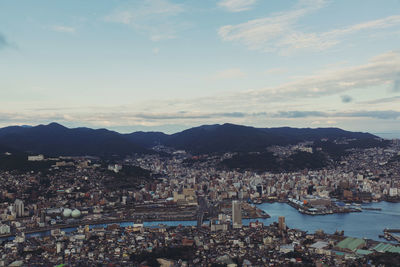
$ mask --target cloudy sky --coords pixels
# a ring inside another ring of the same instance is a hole
[[[0,0],[0,126],[29,124],[33,125],[55,121],[68,126],[104,127],[124,132],[139,130],[157,130],[173,132],[193,126],[226,122],[263,127],[291,126],[298,127],[334,127],[400,137],[400,0],[157,0],[78,0],[58,1]]]

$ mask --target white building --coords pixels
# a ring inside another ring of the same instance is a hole
[[[122,165],[116,164],[112,165],[110,165],[108,166],[108,170],[112,171],[116,173],[117,173],[122,170],[123,166],[122,168]]]
[[[28,161],[43,161],[44,159],[44,155],[43,155],[39,154],[41,155],[32,156],[28,156]]]
[[[396,188],[390,188],[389,191],[389,195],[390,197],[394,197],[398,195],[398,189]]]
[[[11,230],[10,226],[3,224],[1,224],[0,227],[0,234],[9,234]]]
[[[16,216],[19,217],[23,217],[24,215],[24,204],[22,200],[18,199],[17,198],[14,204],[14,209],[16,213]]]

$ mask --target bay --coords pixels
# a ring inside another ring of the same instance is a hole
[[[373,208],[379,208],[382,210],[364,210],[360,212],[339,214],[321,215],[314,216],[301,214],[294,208],[285,203],[265,203],[256,206],[269,214],[272,218],[259,220],[265,224],[269,224],[273,222],[277,222],[279,216],[284,216],[287,226],[291,228],[295,228],[307,231],[312,233],[320,229],[327,233],[331,234],[338,230],[343,230],[346,236],[357,237],[383,241],[385,240],[378,237],[383,234],[383,229],[388,228],[393,228],[400,229],[400,203],[381,202],[377,203],[363,204],[362,207]],[[247,223],[252,220],[246,220]]]
[[[383,235],[384,228],[400,229],[400,203],[380,202],[378,203],[363,204],[362,207],[371,208],[378,208],[382,210],[364,210],[360,212],[323,215],[314,215],[316,216],[302,214],[286,203],[263,203],[256,206],[263,210],[271,216],[271,218],[265,219],[244,219],[242,224],[247,225],[253,221],[258,221],[268,225],[278,221],[279,216],[285,216],[286,225],[290,228],[295,228],[313,233],[317,230],[322,230],[326,233],[332,234],[336,231],[344,231],[344,235],[353,237],[364,238],[387,242],[384,238],[379,238],[379,235]],[[195,226],[197,221],[157,221],[153,222],[145,222],[144,227],[156,227],[161,224],[168,226]]]

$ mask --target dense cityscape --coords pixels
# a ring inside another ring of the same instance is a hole
[[[357,0],[345,1],[323,0],[22,0],[0,1],[0,267],[58,267],[93,266],[124,267],[282,267],[300,266],[333,267],[400,267],[400,0]]]
[[[307,216],[329,215],[336,213],[363,212],[363,207],[359,204],[384,201],[400,202],[400,145],[398,140],[392,140],[387,146],[362,149],[352,149],[339,160],[321,169],[292,172],[260,172],[248,170],[234,170],[221,167],[220,163],[227,159],[234,157],[236,153],[193,155],[185,151],[161,146],[153,147],[156,153],[132,156],[115,160],[106,160],[95,157],[63,157],[49,158],[43,155],[27,156],[27,162],[40,165],[41,169],[26,172],[19,170],[1,172],[0,234],[2,245],[0,249],[0,266],[51,265],[65,264],[75,266],[103,264],[145,266],[228,266],[325,265],[332,266],[371,263],[387,258],[392,261],[399,259],[400,247],[395,244],[400,238],[396,233],[399,229],[382,229],[382,238],[386,238],[388,242],[351,237],[340,231],[328,234],[321,230],[312,233],[287,227],[284,215],[270,225],[263,224],[263,218],[269,218],[268,212],[259,208],[258,204],[268,202],[284,202]],[[269,147],[268,151],[279,157],[286,157],[298,151],[312,154],[317,150],[311,141],[294,145]],[[12,157],[12,153],[6,152],[3,157]]]

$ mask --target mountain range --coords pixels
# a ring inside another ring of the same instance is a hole
[[[149,151],[142,146],[129,141],[125,136],[115,132],[104,129],[77,128],[71,129],[56,123],[52,123],[48,125],[41,125],[33,127],[23,127],[13,126],[0,129],[0,147],[3,146],[19,151],[34,153],[40,153],[51,156],[67,155],[74,156],[84,155],[103,156],[116,154],[123,155],[134,153],[146,153]]]
[[[128,134],[123,134],[105,129],[75,128],[68,128],[56,123],[31,127],[23,126],[11,126],[0,129],[0,152],[13,150],[34,153],[40,153],[51,156],[67,155],[72,156],[88,155],[97,156],[126,155],[136,153],[152,153],[151,146],[162,145],[189,151],[195,154],[208,153],[241,152],[264,151],[266,147],[273,145],[282,145],[295,144],[302,141],[319,141],[324,138],[333,139],[343,138],[361,140],[375,140],[377,136],[367,133],[345,131],[338,128],[292,128],[288,127],[274,128],[259,128],[230,124],[205,125],[188,129],[171,135],[160,132],[136,132]]]

